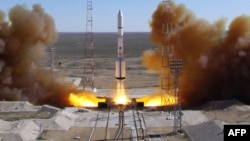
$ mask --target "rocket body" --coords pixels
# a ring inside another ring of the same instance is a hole
[[[117,55],[116,66],[116,70],[115,75],[116,79],[121,80],[125,79],[126,77],[126,69],[124,57],[123,46],[123,15],[121,10],[119,10],[118,15],[118,38]]]

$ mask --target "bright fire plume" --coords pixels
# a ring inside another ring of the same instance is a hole
[[[86,92],[82,92],[80,93],[70,93],[69,97],[69,101],[71,105],[78,107],[98,107],[98,103],[101,102],[105,102],[105,99],[98,99],[95,95],[94,93]]]
[[[163,95],[157,94],[151,94],[153,95],[149,95],[141,98],[136,99],[137,102],[144,102],[144,106],[146,107],[150,107],[165,106],[170,106],[175,104],[176,102],[175,97],[167,94]]]
[[[130,102],[130,101],[127,95],[126,94],[123,82],[121,81],[117,81],[116,91],[115,93],[114,100],[115,104],[120,104],[125,105]]]

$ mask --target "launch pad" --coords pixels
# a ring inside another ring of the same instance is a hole
[[[100,43],[99,54],[94,56],[92,24],[92,1],[87,0],[87,12],[84,57],[82,52],[76,52],[80,54],[77,58],[75,53],[70,54],[74,57],[74,65],[68,59],[60,60],[54,60],[57,46],[49,48],[51,62],[50,67],[43,72],[43,67],[34,61],[40,51],[34,51],[34,59],[30,56],[33,52],[26,54],[26,50],[21,51],[21,57],[19,53],[9,57],[8,44],[5,45],[5,39],[12,39],[9,35],[3,38],[2,45],[6,49],[0,63],[2,78],[1,92],[4,97],[0,103],[0,140],[16,141],[29,140],[53,140],[57,141],[84,140],[131,140],[136,141],[145,140],[149,141],[170,140],[182,140],[186,141],[193,140],[222,140],[224,124],[249,124],[249,106],[243,104],[234,100],[230,101],[222,101],[209,103],[195,109],[183,110],[180,103],[182,97],[188,104],[196,101],[209,100],[215,96],[235,96],[229,87],[235,87],[234,81],[229,80],[238,74],[243,75],[236,80],[244,80],[247,76],[247,68],[245,64],[247,52],[233,48],[235,43],[228,42],[227,46],[233,46],[228,52],[236,52],[236,56],[232,56],[226,52],[205,48],[211,53],[203,54],[204,50],[199,53],[196,49],[202,49],[203,33],[211,34],[211,38],[206,36],[205,41],[214,45],[225,47],[221,42],[231,36],[244,39],[240,36],[232,36],[231,32],[226,33],[225,38],[221,36],[221,29],[214,33],[210,32],[211,27],[216,26],[208,24],[206,28],[199,29],[197,25],[205,25],[195,18],[178,25],[178,30],[173,22],[180,21],[173,18],[183,15],[188,19],[192,17],[182,5],[183,12],[177,14],[173,13],[175,9],[171,10],[171,5],[159,5],[158,9],[165,9],[163,15],[161,10],[156,10],[153,15],[160,14],[164,16],[153,16],[152,24],[152,35],[156,44],[161,46],[157,49],[153,50],[155,46],[148,45],[149,32],[142,40],[137,38],[137,33],[131,38],[135,44],[131,46],[130,55],[126,54],[127,44],[123,53],[123,19],[122,12],[118,11],[118,36],[110,36],[112,41],[117,38],[117,48],[106,42],[106,35],[101,37]],[[185,74],[189,79],[184,78],[184,91],[180,90],[178,78],[182,68],[182,61],[183,57],[187,67]],[[233,66],[220,59],[221,54],[225,55],[228,60],[243,60],[243,70],[238,69],[238,65]],[[61,75],[55,74],[60,71],[69,71],[71,78],[65,78],[74,84],[69,85],[63,81]],[[244,90],[249,82],[238,81],[236,87],[241,86]],[[160,71],[155,75],[146,74],[146,68],[142,67],[143,62],[149,71]],[[222,80],[209,78],[212,74],[216,77],[215,73],[224,76]],[[28,100],[37,104],[36,105],[23,101],[10,102],[4,100]],[[10,63],[12,57],[15,61],[20,59],[20,66]],[[220,37],[215,43],[210,41],[213,36]],[[59,108],[48,105],[38,105],[43,103],[62,106]],[[174,47],[180,56],[173,57]],[[72,41],[78,45],[82,48],[82,41]],[[182,35],[178,31],[185,31],[186,28],[188,35]],[[186,93],[188,88],[193,88],[194,92]],[[216,62],[219,64],[212,67],[210,62]],[[24,43],[21,47],[25,47],[31,43]],[[226,81],[224,88],[218,87]],[[175,44],[177,39],[185,39],[179,42]],[[169,4],[170,0],[163,0],[164,2]],[[241,95],[242,91],[233,91]],[[139,57],[145,51],[143,55],[144,60]],[[165,22],[157,22],[165,18]],[[6,43],[16,43],[11,40]],[[228,79],[223,75],[228,73]],[[195,26],[184,25],[191,23]],[[71,41],[69,45],[64,46],[72,47]],[[20,46],[13,44],[16,49]],[[181,38],[174,38],[175,34]],[[33,40],[33,36],[26,36]],[[138,45],[142,41],[146,44]],[[224,68],[221,72],[220,64]],[[197,53],[195,59],[193,52]],[[42,73],[37,69],[41,67]],[[21,15],[20,20],[25,19]],[[111,45],[115,51],[111,51]],[[78,66],[78,70],[72,66]],[[235,72],[227,71],[235,69]],[[98,85],[94,88],[94,82]],[[156,86],[161,90],[155,90]],[[195,89],[203,88],[201,91]],[[82,79],[83,84],[79,85]],[[127,66],[125,65],[125,55]],[[180,96],[180,92],[185,94]],[[20,72],[16,70],[25,70]],[[91,88],[92,92],[88,92]],[[192,78],[199,78],[198,80]]]
[[[43,140],[47,141],[52,140],[59,141],[90,140],[110,140],[114,139],[119,125],[119,109],[93,109],[73,107],[66,107],[62,109],[47,105],[36,106],[24,101],[8,102],[10,101],[0,101],[1,112],[0,113],[0,138],[3,140],[13,140],[17,141],[30,140]],[[249,124],[249,119],[245,117],[250,117],[250,106],[241,103],[237,101],[215,101],[205,105],[200,109],[195,109],[183,110],[183,125],[184,133],[172,137],[173,116],[172,118],[168,111],[160,111],[153,109],[149,110],[143,109],[128,109],[124,110],[124,115],[123,130],[121,133],[120,140],[124,140],[126,141],[135,139],[144,140],[157,141],[166,139],[170,140],[191,141],[211,139],[216,140],[223,140],[223,134],[219,134],[223,131],[223,124],[236,123],[240,124],[242,123]],[[212,108],[216,105],[216,109]],[[206,134],[209,130],[210,134]]]

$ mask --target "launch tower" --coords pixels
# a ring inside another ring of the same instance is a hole
[[[92,89],[93,92],[94,86],[94,78],[93,74],[94,68],[94,60],[93,55],[94,57],[93,37],[93,33],[92,28],[93,23],[92,14],[92,0],[87,0],[87,5],[86,22],[86,26],[85,39],[84,56],[83,81],[82,79],[83,85],[83,89],[90,88]]]
[[[174,134],[181,130],[182,124],[182,116],[180,99],[179,78],[179,74],[182,68],[182,59],[175,58],[173,55],[174,47],[174,41],[173,32],[174,24],[173,22],[174,12],[171,0],[163,0],[164,8],[164,21],[162,24],[162,74],[161,81],[162,97],[161,102],[162,100],[162,105],[166,105],[167,102],[168,104],[168,95],[170,95],[174,94],[175,100],[173,115],[174,119],[173,124],[173,132]]]

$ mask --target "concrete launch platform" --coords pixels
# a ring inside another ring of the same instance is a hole
[[[118,109],[111,109],[110,111],[107,109],[89,109],[73,107],[68,107],[61,109],[49,105],[35,106],[25,101],[10,102],[8,101],[1,101],[0,104],[1,108],[0,117],[0,140],[5,141],[5,140],[12,141],[35,141],[39,140],[68,141],[80,140],[85,141],[89,139],[92,134],[91,140],[95,140],[112,139],[118,125],[119,120]],[[207,136],[212,137],[216,140],[221,140],[223,135],[216,132],[223,132],[223,125],[229,123],[236,123],[236,118],[238,124],[242,123],[246,124],[250,124],[250,120],[245,117],[249,117],[250,106],[246,105],[238,105],[233,105],[221,110],[183,110],[182,122],[184,133],[177,136],[171,136],[173,122],[173,118],[171,118],[171,113],[162,111],[153,111],[142,109],[138,111],[134,111],[131,109],[124,110],[124,115],[125,119],[124,123],[123,140],[129,140],[134,137],[135,140],[137,129],[146,135],[143,138],[152,141],[159,141],[164,139],[175,140],[177,139],[182,140],[198,140],[202,137]],[[240,113],[241,116],[234,117],[235,112]],[[222,116],[226,113],[228,113],[226,117]],[[139,136],[144,136],[139,132]],[[231,116],[231,119],[226,119]]]

